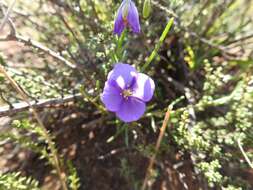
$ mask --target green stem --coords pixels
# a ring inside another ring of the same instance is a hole
[[[122,59],[123,55],[123,50],[124,52],[123,45],[124,41],[127,31],[128,30],[124,29],[121,35],[118,39],[117,42],[117,46],[115,54],[116,54],[117,61],[120,61]]]
[[[126,147],[129,147],[129,137],[128,134],[129,136],[128,131],[128,126],[126,126],[125,129],[125,141]]]
[[[118,136],[124,132],[126,132],[126,128],[128,128],[128,126],[125,122],[123,125],[124,126],[122,126],[118,128],[117,127],[117,131],[115,135],[110,137],[109,140],[108,138],[106,142],[109,143],[110,143],[115,140]]]
[[[145,64],[142,66],[141,71],[143,72],[150,64],[156,56],[157,55],[159,50],[167,35],[170,30],[172,25],[174,21],[174,18],[171,18],[167,24],[163,32],[162,31],[162,35],[160,37],[159,41],[156,45],[154,49],[148,58]]]

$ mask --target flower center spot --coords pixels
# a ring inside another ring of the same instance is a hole
[[[128,24],[128,20],[123,18],[124,25],[127,26]]]
[[[122,94],[125,99],[126,99],[134,93],[129,89],[125,89],[127,90],[123,90]]]

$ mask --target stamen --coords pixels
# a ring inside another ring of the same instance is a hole
[[[129,89],[125,89],[127,90],[123,90],[122,94],[125,99],[129,99],[127,98],[133,94],[133,92]]]
[[[128,20],[123,18],[124,25],[127,26],[128,24]]]

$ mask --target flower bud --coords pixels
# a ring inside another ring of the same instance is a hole
[[[139,16],[137,8],[132,0],[123,0],[118,10],[118,11],[114,24],[114,34],[120,36],[121,34],[124,30],[127,27],[131,28],[131,30],[135,33],[140,33],[141,29],[139,20]]]
[[[145,19],[148,18],[151,12],[151,0],[146,0],[144,1],[143,10],[143,16]]]

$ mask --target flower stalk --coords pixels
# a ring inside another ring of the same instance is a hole
[[[162,35],[160,37],[159,41],[156,45],[154,49],[143,66],[142,65],[141,70],[142,72],[145,71],[145,70],[150,64],[157,55],[159,50],[167,35],[170,30],[172,25],[174,21],[174,18],[171,18],[168,22],[163,32],[162,31]]]

